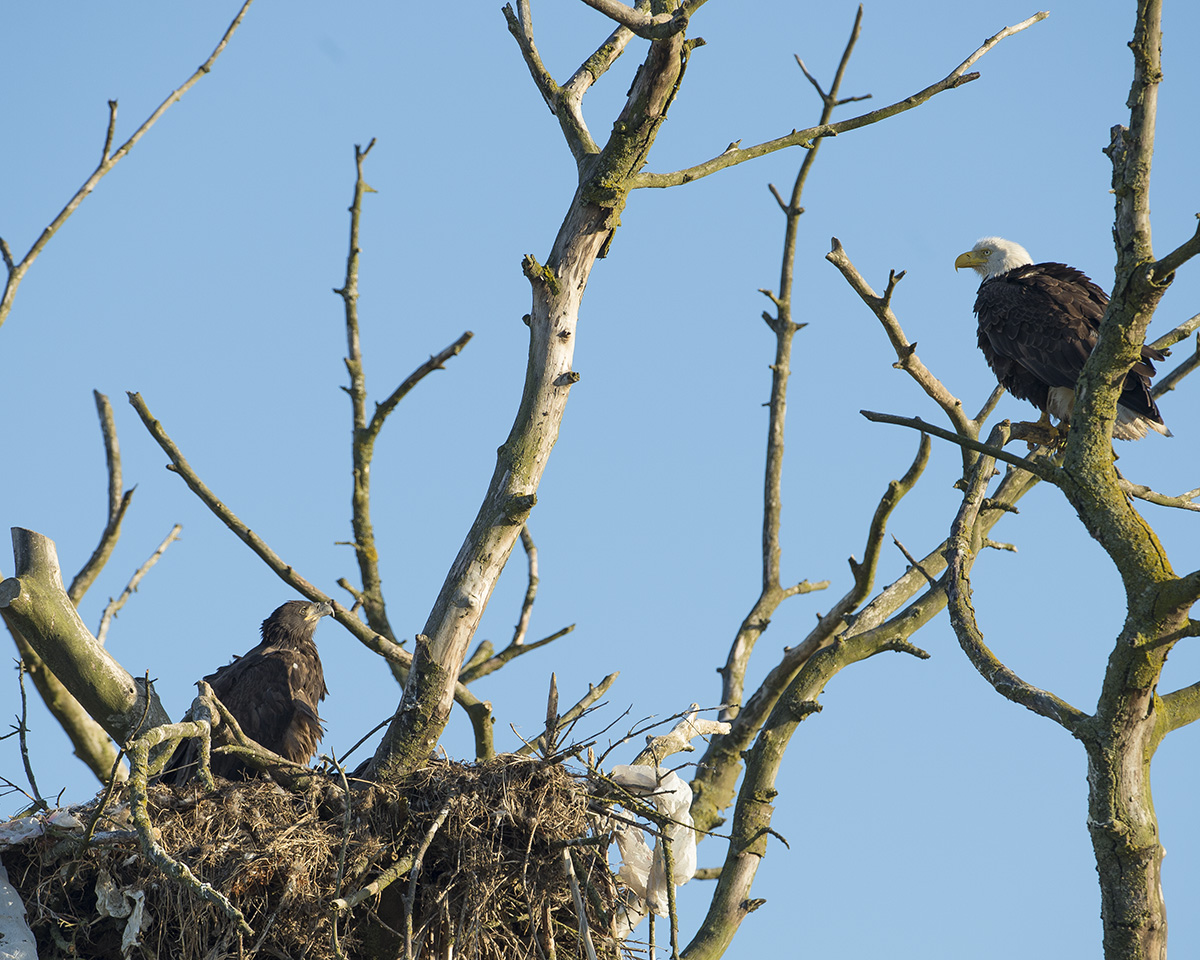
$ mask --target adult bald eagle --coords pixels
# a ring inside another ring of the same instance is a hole
[[[305,764],[312,758],[324,733],[316,707],[328,694],[322,666],[313,638],[319,619],[334,612],[330,604],[293,600],[277,608],[261,625],[261,642],[244,655],[204,678],[240,725],[245,734],[263,746],[296,763]],[[229,778],[247,776],[252,770],[237,758],[213,755],[212,773]],[[194,773],[195,748],[189,742],[180,747],[167,770],[180,770],[179,782]]]
[[[970,266],[983,277],[973,309],[978,318],[978,344],[1000,384],[1017,398],[1027,400],[1044,413],[1068,423],[1073,410],[1075,385],[1084,364],[1097,342],[1100,324],[1108,303],[1108,295],[1079,270],[1054,261],[1035,264],[1023,246],[998,237],[985,237],[955,260],[955,270]],[[1142,358],[1126,375],[1118,404],[1113,437],[1128,440],[1144,438],[1148,429],[1171,436],[1150,393],[1150,378],[1156,373],[1152,361],[1165,359],[1162,352],[1143,345]]]

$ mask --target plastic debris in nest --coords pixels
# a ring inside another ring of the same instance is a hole
[[[677,887],[694,877],[697,866],[696,835],[691,815],[692,789],[675,773],[661,767],[618,765],[610,771],[610,779],[634,795],[647,798],[667,821],[666,829],[656,833],[653,851],[646,842],[643,828],[614,821],[613,832],[622,862],[617,876],[627,887],[625,906],[615,921],[615,934],[621,939],[625,939],[650,910],[662,918],[669,915],[667,868],[662,833],[670,844],[673,864],[672,881]]]
[[[128,886],[119,887],[107,870],[101,869],[98,873],[95,886],[97,912],[100,916],[118,919],[128,918],[122,932],[121,949],[123,956],[128,957],[133,949],[138,943],[138,938],[143,928],[149,926],[152,919],[145,907],[145,891]]]

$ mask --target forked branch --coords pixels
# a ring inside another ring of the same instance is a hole
[[[821,138],[830,137],[876,123],[919,106],[939,93],[955,88],[978,78],[979,74],[966,72],[973,64],[1002,40],[1049,16],[1047,12],[1040,12],[1018,24],[1005,28],[989,39],[943,79],[910,96],[879,109],[845,120],[793,131],[776,139],[745,148],[734,147],[703,163],[669,173],[640,173],[630,178],[630,187],[667,187],[688,183],[746,161],[794,146],[809,146]]]
[[[994,459],[986,454],[978,458],[972,471],[961,507],[952,526],[947,550],[946,589],[950,620],[960,644],[974,667],[1002,696],[1058,723],[1074,734],[1089,716],[1052,693],[1028,684],[1001,662],[987,646],[979,629],[971,602],[969,572],[978,550],[977,519],[994,466]],[[994,427],[989,438],[989,447],[1001,448],[1007,439],[1007,425],[1001,424]]]
[[[8,272],[6,284],[0,302],[0,327],[4,324],[11,309],[16,292],[24,276],[53,236],[104,177],[133,147],[170,107],[181,98],[197,81],[210,72],[214,63],[229,42],[245,15],[252,0],[246,0],[207,60],[146,119],[122,146],[112,153],[117,107],[116,101],[108,101],[109,117],[101,162],[63,209],[46,228],[19,262],[15,262],[6,243],[0,240],[0,245]]]

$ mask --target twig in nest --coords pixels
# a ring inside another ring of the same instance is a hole
[[[588,960],[598,960],[591,936],[585,908],[569,850],[565,847],[561,852],[564,873],[569,882],[579,922],[579,933],[586,949]]]
[[[344,879],[346,859],[350,838],[352,820],[351,805],[351,797],[344,766],[336,760],[336,754],[332,752],[328,758],[324,757],[338,772],[342,786],[345,808],[343,822],[343,837],[339,858],[335,889],[335,903],[340,899]],[[331,909],[330,921],[331,925],[331,946],[339,960],[343,957],[338,937],[338,911],[336,906]]]
[[[453,793],[443,806],[423,838],[415,856],[409,876],[409,887],[404,900],[405,918],[405,960],[413,960],[412,935],[413,929],[412,914],[417,888],[417,880],[420,873],[424,856],[437,832],[441,827],[449,813],[454,799]]]

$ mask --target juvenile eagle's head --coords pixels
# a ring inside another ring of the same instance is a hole
[[[327,602],[314,602],[295,600],[281,605],[262,623],[261,632],[263,641],[271,644],[284,646],[293,645],[306,641],[311,641],[320,618],[333,614],[333,606]]]
[[[956,270],[967,267],[972,268],[985,279],[993,278],[1017,267],[1033,263],[1032,259],[1026,250],[1020,245],[999,237],[984,237],[977,241],[972,249],[958,256],[954,265]]]

